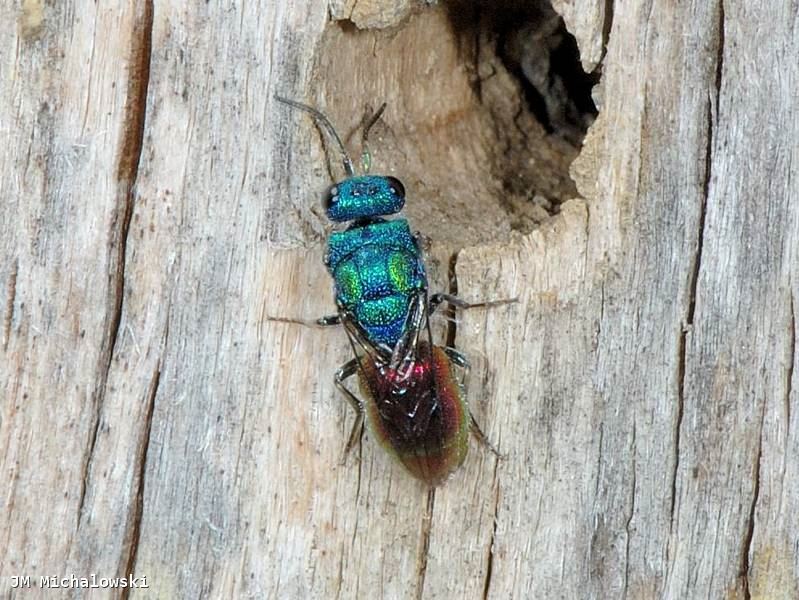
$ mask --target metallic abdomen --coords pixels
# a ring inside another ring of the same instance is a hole
[[[442,349],[423,342],[419,345],[418,360],[406,378],[384,366],[380,367],[366,357],[362,359],[359,373],[361,390],[366,399],[365,408],[369,429],[383,446],[398,459],[412,475],[432,485],[441,483],[462,464],[467,454],[470,417],[463,390],[453,371],[453,365]]]

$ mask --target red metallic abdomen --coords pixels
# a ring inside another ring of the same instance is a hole
[[[463,463],[468,450],[469,414],[462,387],[453,370],[453,364],[441,348],[421,342],[418,348],[417,360],[407,374],[403,375],[387,367],[380,367],[368,358],[362,358],[360,374],[360,387],[366,399],[366,412],[369,427],[380,443],[396,457],[412,475],[432,485],[438,485]]]

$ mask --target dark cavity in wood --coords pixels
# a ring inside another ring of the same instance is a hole
[[[567,30],[563,20],[547,1],[525,2],[518,0],[503,0],[489,4],[457,0],[448,5],[451,22],[462,40],[462,48],[468,48],[471,55],[475,94],[491,113],[502,153],[493,160],[492,171],[503,183],[503,189],[507,196],[505,207],[511,218],[512,228],[526,232],[550,215],[557,214],[562,203],[579,195],[569,173],[569,167],[579,153],[588,128],[598,116],[598,110],[592,96],[592,89],[600,80],[600,67],[588,74],[583,70],[576,40]],[[516,99],[508,98],[508,94],[486,93],[498,71],[506,72],[515,84]]]

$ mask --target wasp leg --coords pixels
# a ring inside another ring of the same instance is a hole
[[[380,118],[386,107],[387,103],[384,102],[377,111],[374,112],[369,119],[363,130],[362,137],[362,144],[361,167],[364,174],[368,174],[371,167],[371,155],[368,144],[368,137],[369,133],[372,128]]]
[[[413,233],[413,238],[416,246],[419,251],[422,255],[429,253],[432,246],[432,241],[430,237],[425,235],[418,231]]]
[[[359,365],[358,359],[354,358],[349,361],[340,367],[335,375],[334,381],[336,386],[345,396],[350,404],[356,410],[356,418],[347,441],[342,459],[342,465],[356,441],[360,440],[363,428],[364,416],[364,411],[363,402],[352,392],[347,387],[343,382],[358,371]]]
[[[335,326],[341,324],[341,318],[339,314],[337,314],[324,316],[319,318],[315,321],[316,325],[324,327],[331,326]]]
[[[443,347],[445,353],[454,364],[462,368],[464,373],[461,379],[461,385],[463,390],[465,396],[468,389],[468,383],[471,370],[471,365],[467,357],[462,353],[450,347]],[[469,411],[470,423],[470,429],[472,433],[479,442],[485,446],[495,455],[499,458],[504,458],[501,454],[484,433],[473,415]]]
[[[442,349],[454,364],[463,369],[463,376],[461,379],[461,385],[464,389],[464,394],[468,389],[468,384],[471,368],[470,362],[464,354],[453,348],[448,346],[446,346]]]
[[[487,301],[475,303],[469,303],[453,295],[445,293],[436,293],[430,297],[428,313],[432,314],[441,303],[446,302],[455,307],[461,309],[466,309],[482,307],[489,308],[518,302],[518,298],[505,299],[499,300]]]
[[[270,315],[265,316],[265,320],[268,321],[295,324],[313,328],[318,327],[325,327],[338,325],[342,322],[340,316],[336,314],[321,317],[317,319],[306,319],[287,317],[270,316]]]
[[[485,446],[499,459],[503,459],[504,457],[490,441],[486,435],[482,430],[473,415],[470,412],[470,429],[472,433],[479,442]]]

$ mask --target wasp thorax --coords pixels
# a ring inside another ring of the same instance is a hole
[[[404,205],[405,191],[403,184],[396,178],[388,176],[369,175],[348,178],[332,186],[326,193],[323,199],[323,204],[328,217],[333,221],[341,222],[393,214],[399,212]]]

